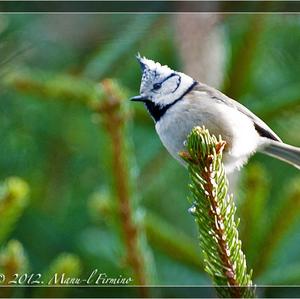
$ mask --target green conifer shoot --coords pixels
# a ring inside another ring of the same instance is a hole
[[[254,293],[252,288],[251,273],[247,273],[246,258],[242,251],[237,229],[239,221],[235,221],[235,215],[236,209],[233,197],[227,194],[228,188],[228,182],[222,160],[222,154],[226,143],[220,138],[210,135],[209,131],[203,127],[195,127],[188,136],[186,145],[187,151],[181,152],[180,155],[187,163],[191,181],[190,185],[192,208],[190,209],[198,226],[199,233],[200,245],[203,251],[205,271],[211,276],[216,287],[218,294],[223,297],[253,297]]]

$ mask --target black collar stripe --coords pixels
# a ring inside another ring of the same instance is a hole
[[[197,85],[197,82],[195,80],[192,85],[177,99],[171,103],[167,105],[162,107],[156,104],[149,100],[145,101],[145,104],[147,109],[155,121],[157,123],[166,112],[167,110],[179,101],[189,92]]]

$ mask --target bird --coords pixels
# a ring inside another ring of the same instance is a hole
[[[184,151],[187,137],[195,126],[204,126],[212,135],[219,136],[226,142],[223,157],[226,174],[242,168],[254,153],[259,152],[271,156],[288,163],[300,169],[300,148],[283,143],[277,134],[262,120],[243,105],[227,96],[218,90],[194,79],[184,73],[172,70],[169,66],[161,64],[138,54],[136,57],[140,65],[142,72],[140,88],[140,94],[131,98],[132,101],[143,102],[155,123],[155,129],[163,145],[171,155],[182,164],[186,165],[178,153]]]

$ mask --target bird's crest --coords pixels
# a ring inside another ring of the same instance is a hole
[[[143,57],[138,53],[136,57],[141,67],[143,73],[141,83],[141,90],[143,90],[147,85],[151,85],[153,82],[162,80],[163,79],[174,73],[174,71],[166,65],[162,65],[159,63],[145,57]]]

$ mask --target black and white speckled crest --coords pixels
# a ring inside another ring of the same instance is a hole
[[[138,53],[137,58],[141,66],[143,72],[141,81],[140,92],[142,93],[152,88],[152,85],[156,82],[158,82],[162,81],[173,73],[176,73],[172,69],[165,65],[162,65],[159,63],[141,56]]]

